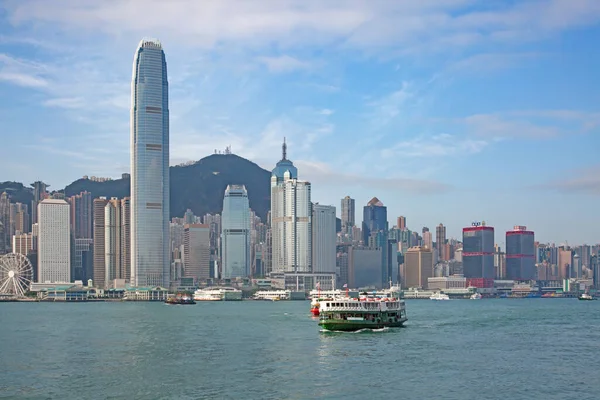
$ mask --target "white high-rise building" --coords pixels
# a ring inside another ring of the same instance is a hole
[[[38,209],[37,213],[38,219],[38,282],[71,282],[71,266],[70,262],[71,258],[70,233],[70,209],[69,205],[65,200],[51,199],[46,199],[38,203]]]
[[[223,209],[221,217],[221,225],[222,229],[221,234],[222,278],[227,279],[239,277],[246,277],[250,275],[250,267],[251,263],[250,254],[251,224],[248,194],[244,185],[228,185],[225,191],[223,203]]]
[[[167,68],[165,54],[159,41],[155,40],[141,40],[135,53],[133,65],[131,113],[130,125],[131,133],[131,283],[135,286],[160,286],[169,287],[170,269],[169,204],[169,120]]]
[[[332,273],[336,273],[336,208],[333,206],[321,205],[317,203],[313,205],[312,222],[312,266],[313,272],[322,273],[320,272]]]
[[[284,141],[282,158],[273,170],[271,180],[271,215],[272,237],[272,272],[312,272],[312,221],[311,186],[310,182],[297,180],[297,171],[292,162],[286,158],[286,145]]]

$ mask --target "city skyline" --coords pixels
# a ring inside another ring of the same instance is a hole
[[[239,19],[256,12],[289,22],[283,27],[268,21],[249,27],[234,21],[217,30],[208,29],[201,9],[191,1],[169,6],[169,14],[158,3],[148,8],[152,18],[141,20],[124,8],[109,13],[102,2],[61,1],[61,13],[41,2],[25,1],[3,4],[0,33],[0,87],[10,101],[2,104],[6,130],[1,133],[0,168],[12,173],[1,180],[48,181],[57,189],[83,175],[116,176],[128,171],[127,137],[131,48],[142,36],[155,35],[167,43],[172,87],[172,164],[199,159],[232,144],[232,151],[270,170],[275,160],[265,156],[277,152],[282,137],[287,137],[295,164],[312,184],[313,201],[337,206],[345,195],[355,198],[359,210],[375,195],[387,206],[390,227],[397,216],[404,215],[411,230],[445,224],[448,238],[460,238],[461,228],[483,219],[498,232],[510,231],[513,225],[527,225],[541,242],[599,243],[594,227],[599,221],[592,211],[600,184],[595,152],[600,115],[590,104],[598,104],[597,71],[600,61],[592,47],[599,34],[600,9],[594,2],[499,2],[482,9],[481,3],[429,2],[426,6],[372,2],[368,9],[352,2],[342,14],[337,4],[306,3],[304,10],[269,9],[257,1],[252,8],[230,7]],[[168,14],[182,20],[192,18],[197,22],[182,29],[164,16]],[[212,9],[211,21],[231,20],[222,8]],[[35,155],[27,166],[19,162],[24,150]],[[125,31],[118,22],[123,17],[133,22]],[[404,19],[422,21],[422,25],[395,23]],[[279,46],[276,53],[265,44],[274,39]],[[503,234],[495,241],[505,248]]]

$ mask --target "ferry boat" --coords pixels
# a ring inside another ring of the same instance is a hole
[[[194,299],[198,301],[242,301],[242,291],[231,287],[212,287],[208,288],[200,289],[196,290],[194,294]]]
[[[338,298],[324,301],[320,303],[320,307],[319,326],[330,331],[356,331],[364,329],[379,329],[387,327],[401,327],[407,320],[405,305],[404,300],[397,299],[379,298],[372,296],[362,296],[359,298]]]
[[[265,300],[270,301],[289,300],[291,295],[291,290],[262,290],[256,292],[253,297],[254,300]]]
[[[584,293],[578,297],[579,300],[586,301],[596,300],[597,299],[587,293]]]
[[[437,292],[430,297],[431,300],[439,301],[450,300],[448,295],[440,292]]]
[[[196,304],[196,303],[193,298],[189,295],[185,294],[178,294],[171,296],[167,297],[165,301],[166,304],[177,305],[187,305]]]
[[[472,294],[470,298],[472,300],[478,300],[482,299],[482,295],[481,294],[477,292],[477,293]]]

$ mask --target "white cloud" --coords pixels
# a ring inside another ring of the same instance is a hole
[[[416,138],[399,142],[394,145],[390,148],[381,151],[381,157],[387,159],[391,158],[400,159],[404,157],[418,157],[422,158],[433,157],[456,156],[466,155],[481,152],[489,143],[482,140],[476,140],[466,137],[458,137],[447,134],[442,134],[426,137],[421,136]]]
[[[289,72],[297,70],[304,70],[312,68],[313,64],[303,61],[297,59],[288,55],[284,55],[276,57],[258,57],[258,61],[262,63],[267,67],[269,71],[278,73],[282,73]]]

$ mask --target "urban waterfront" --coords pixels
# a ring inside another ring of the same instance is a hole
[[[184,307],[147,302],[116,303],[0,303],[0,398],[179,398],[242,398],[279,399],[328,398],[479,399],[527,398],[532,399],[594,398],[600,389],[600,371],[594,367],[600,335],[599,302],[581,302],[574,299],[485,299],[480,301],[454,301],[442,302],[407,300],[408,322],[406,328],[372,332],[344,333],[320,332],[315,320],[309,316],[309,302],[213,302]]]

